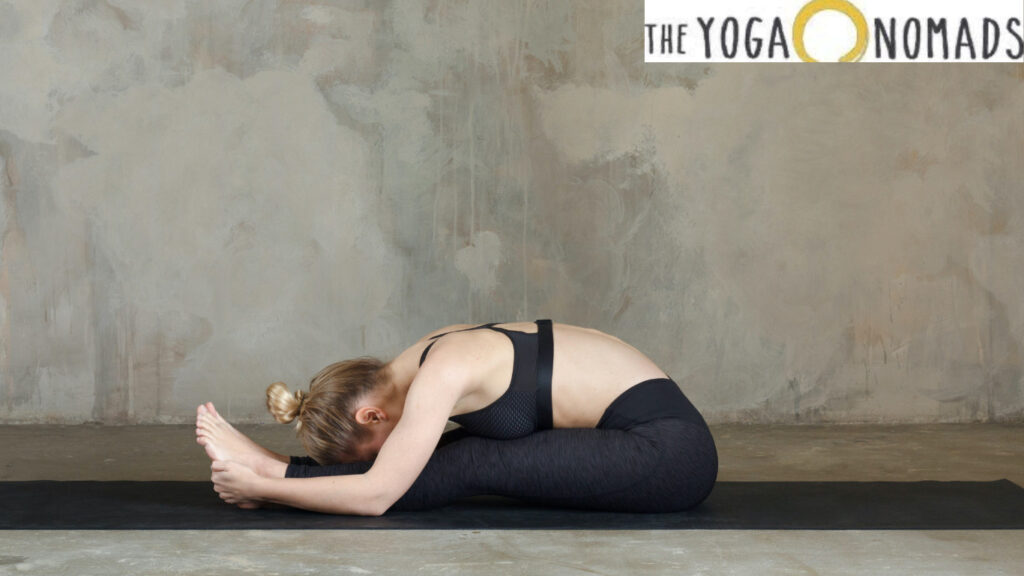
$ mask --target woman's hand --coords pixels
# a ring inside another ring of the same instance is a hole
[[[211,465],[212,474],[211,479],[214,485],[214,489],[225,502],[238,505],[243,508],[255,508],[259,506],[259,501],[256,494],[256,488],[260,477],[249,467],[237,462],[218,460],[214,460]]]

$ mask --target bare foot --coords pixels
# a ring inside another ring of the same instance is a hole
[[[239,462],[249,467],[261,476],[282,478],[288,463],[288,457],[272,452],[254,442],[236,429],[220,416],[211,402],[197,406],[196,435],[198,444],[202,445],[211,460],[223,460]]]

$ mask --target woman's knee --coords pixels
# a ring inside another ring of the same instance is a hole
[[[642,486],[637,486],[637,491],[644,494],[637,506],[645,511],[680,511],[695,507],[708,497],[718,478],[718,453],[712,434],[705,423],[682,420],[665,420],[653,423],[651,427],[663,452],[659,465],[652,471],[648,482]]]

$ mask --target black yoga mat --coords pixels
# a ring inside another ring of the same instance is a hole
[[[446,507],[423,511],[390,511],[381,517],[368,517],[322,514],[288,508],[243,510],[220,501],[209,482],[61,481],[0,481],[0,529],[619,529],[806,529],[825,530],[856,529],[1024,529],[1024,489],[1006,479],[988,482],[949,481],[885,482],[718,482],[709,498],[690,511],[648,514],[620,513],[540,507],[501,497],[477,495]]]

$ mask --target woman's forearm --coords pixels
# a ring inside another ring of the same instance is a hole
[[[380,515],[390,506],[366,478],[365,474],[353,474],[351,475],[327,476],[308,478],[259,478],[255,490],[257,497],[262,500],[318,512],[333,514],[350,514],[370,516]]]

